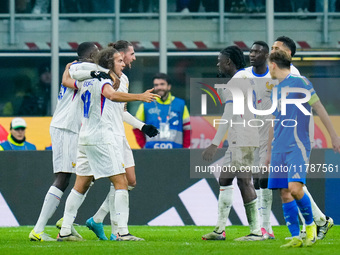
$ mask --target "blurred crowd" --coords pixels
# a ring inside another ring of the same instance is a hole
[[[85,1],[77,0],[60,0],[60,13],[110,13],[114,12],[115,0],[100,0],[102,1],[92,0]],[[196,12],[218,12],[219,0],[168,0],[168,12],[181,12],[185,13]],[[289,1],[274,0],[275,12],[295,12],[300,13],[305,12],[323,12],[324,0],[287,0]],[[224,0],[225,12],[244,13],[265,12],[265,0]],[[159,0],[125,0],[121,2],[121,13],[127,13],[150,12],[158,12],[159,8]],[[18,13],[27,13],[42,14],[50,12],[50,0],[15,0],[15,11]],[[340,11],[340,0],[329,0],[329,12]],[[5,2],[0,5],[0,13],[8,13],[9,1],[2,1]]]

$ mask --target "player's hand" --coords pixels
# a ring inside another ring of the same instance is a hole
[[[142,127],[141,131],[145,134],[149,136],[150,138],[156,136],[158,133],[159,135],[159,132],[157,128],[155,126],[146,124]]]
[[[332,143],[333,149],[334,151],[340,153],[340,137],[336,137],[332,139]]]
[[[76,60],[72,62],[71,62],[66,65],[65,70],[68,70],[73,63],[78,62]]]
[[[153,102],[157,97],[160,98],[160,96],[156,94],[152,93],[151,92],[155,89],[153,88],[148,90],[147,90],[143,93],[141,95],[141,99],[140,101],[146,102],[150,103],[148,102]]]
[[[101,80],[102,79],[111,79],[110,75],[107,73],[99,71],[91,71],[90,75],[91,75],[92,78],[97,78],[100,82]]]
[[[211,161],[217,150],[217,146],[213,144],[212,144],[203,151],[202,156],[203,160],[207,161]]]

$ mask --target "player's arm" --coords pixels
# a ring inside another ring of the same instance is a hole
[[[90,63],[84,62],[82,63],[77,63],[73,65],[70,66],[70,75],[73,79],[81,81],[88,79],[96,78],[100,80],[103,79],[110,79],[109,73],[108,75],[109,70],[97,65],[93,63]]]
[[[220,124],[214,138],[212,141],[212,144],[203,151],[202,156],[204,160],[211,161],[216,152],[218,147],[229,128],[229,121],[225,124],[221,125]],[[222,114],[222,119],[228,120],[231,120],[233,115],[232,110],[233,106],[233,102],[230,100],[226,102],[223,115]]]
[[[139,94],[134,94],[116,91],[113,88],[110,83],[108,83],[103,85],[102,92],[103,96],[107,98],[112,101],[121,102],[141,101],[146,102],[150,102],[154,101],[156,97],[160,97],[159,95],[152,93],[151,93],[154,89],[154,88],[147,90],[143,93]]]
[[[145,148],[144,147],[146,143],[146,138],[144,133],[140,130],[136,128],[132,130],[136,138],[136,140],[138,144],[141,148]],[[145,116],[144,107],[144,103],[141,103],[136,113],[136,118],[140,120],[141,121],[145,122]]]
[[[317,101],[312,103],[311,105],[313,109],[317,114],[320,118],[322,122],[326,128],[331,138],[333,149],[335,151],[340,153],[340,139],[336,132],[328,114],[321,102],[322,101],[318,100]]]
[[[76,80],[71,78],[69,71],[70,66],[74,63],[68,63],[65,68],[65,70],[62,77],[62,85],[66,87],[73,88],[71,89],[75,89],[77,88],[76,85]]]
[[[129,112],[125,111],[123,114],[123,121],[131,125],[135,129],[142,131],[142,132],[150,137],[154,137],[155,136],[159,133],[156,127],[155,126],[146,124],[142,122],[130,114]]]

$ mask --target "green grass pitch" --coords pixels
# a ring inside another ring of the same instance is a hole
[[[234,239],[249,233],[249,228],[244,226],[231,226],[226,228],[227,239],[224,241],[204,241],[200,239],[202,235],[212,231],[214,227],[199,227],[195,226],[175,227],[130,226],[129,229],[131,233],[139,237],[143,237],[147,241],[134,242],[99,241],[93,233],[84,226],[75,227],[85,240],[81,242],[33,242],[29,241],[28,236],[33,226],[21,226],[23,227],[0,228],[0,255],[25,254],[37,254],[39,255],[52,254],[64,255],[69,254],[113,254],[117,255],[122,254],[128,255],[143,254],[221,254],[229,255],[234,254],[240,255],[244,254],[249,255],[255,254],[257,255],[266,254],[270,255],[289,254],[326,254],[331,255],[336,254],[340,254],[340,226],[334,226],[329,232],[324,240],[318,242],[312,247],[283,249],[279,247],[286,242],[284,238],[290,234],[286,226],[273,227],[277,239],[271,240],[252,242],[236,242]],[[53,237],[57,236],[59,230],[54,227],[48,226],[45,231]],[[105,232],[108,237],[110,230],[110,226],[105,226]]]

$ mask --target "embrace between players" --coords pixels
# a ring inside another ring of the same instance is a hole
[[[53,165],[55,176],[55,180],[46,195],[37,223],[29,235],[31,241],[53,241],[57,240],[43,232],[47,222],[53,215],[68,184],[72,173],[76,173],[76,182],[66,201],[64,217],[55,224],[61,229],[57,241],[79,241],[83,240],[81,236],[73,226],[73,222],[93,180],[99,178],[108,177],[113,184],[105,200],[97,213],[85,223],[102,240],[108,239],[105,235],[102,222],[105,216],[110,212],[112,227],[111,240],[126,241],[132,240],[136,241],[143,240],[130,234],[127,226],[129,214],[129,199],[128,190],[132,190],[136,183],[133,154],[125,136],[123,121],[140,130],[150,137],[156,136],[159,132],[154,126],[145,124],[135,118],[126,111],[125,102],[136,101],[151,102],[159,96],[153,93],[151,89],[141,94],[128,94],[128,79],[122,72],[125,67],[131,67],[131,63],[136,59],[132,44],[121,40],[100,51],[94,43],[88,42],[80,44],[77,51],[80,62],[68,64],[64,72],[56,110],[53,116],[50,127],[53,155]]]

